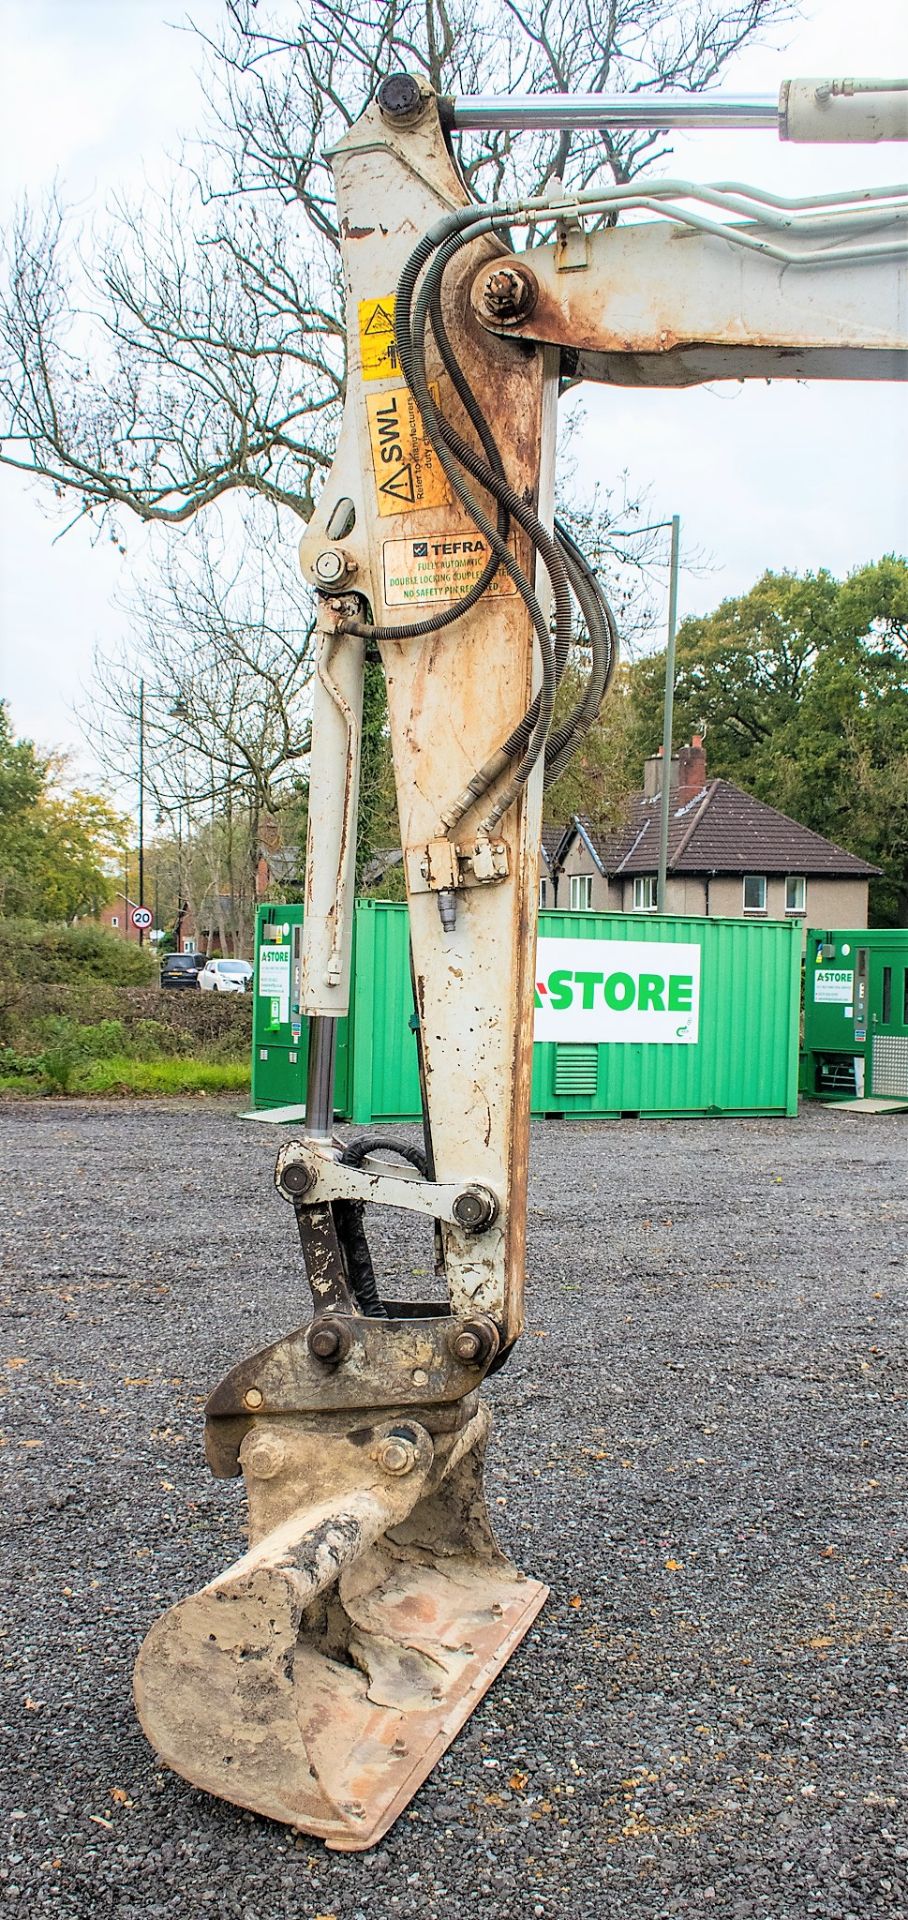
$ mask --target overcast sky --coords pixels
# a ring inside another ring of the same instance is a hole
[[[908,414],[904,390],[870,383],[750,383],[668,393],[588,389],[576,449],[579,480],[610,486],[626,469],[633,488],[649,487],[652,518],[682,515],[682,550],[708,557],[711,569],[681,576],[680,614],[709,610],[724,597],[745,590],[767,568],[806,571],[826,566],[838,574],[908,544]],[[67,200],[89,216],[115,190],[165,180],[181,133],[191,133],[199,120],[196,44],[172,25],[186,16],[178,0],[0,0],[5,76],[0,133],[0,200],[4,219],[22,188],[39,195],[57,175]],[[123,636],[124,617],[114,603],[147,552],[144,536],[130,527],[127,559],[104,537],[94,547],[80,529],[53,544],[61,524],[25,480],[4,470],[0,474],[0,690],[11,702],[15,728],[45,744],[75,747],[88,770],[73,710],[89,680],[94,645],[112,649]],[[908,72],[908,13],[902,0],[812,0],[775,49],[752,49],[725,70],[724,89],[775,94],[780,78],[800,74],[895,74]],[[904,175],[904,147],[807,149],[780,145],[772,134],[696,134],[678,140],[671,170],[698,179],[739,178],[789,194],[892,182]],[[192,0],[192,16],[211,29],[222,11],[221,0]],[[287,527],[288,548],[299,537],[295,522]]]

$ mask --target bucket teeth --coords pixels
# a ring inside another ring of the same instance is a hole
[[[438,1449],[418,1419],[330,1435],[288,1424],[281,1438],[281,1468],[258,1483],[251,1470],[255,1455],[271,1468],[277,1449],[245,1445],[253,1544],[238,1562],[156,1622],[140,1651],[134,1682],[139,1716],[148,1738],[166,1763],[197,1787],[323,1838],[333,1848],[356,1851],[373,1845],[396,1819],[499,1671],[543,1604],[548,1590],[518,1573],[495,1546],[480,1487],[489,1416],[480,1406],[458,1436],[445,1436]],[[333,1483],[336,1493],[291,1508],[292,1490],[306,1484],[316,1492]],[[263,1512],[275,1522],[262,1533]]]

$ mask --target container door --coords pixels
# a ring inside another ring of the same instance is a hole
[[[873,949],[869,988],[870,1093],[879,1097],[908,1099],[908,941],[904,939]]]

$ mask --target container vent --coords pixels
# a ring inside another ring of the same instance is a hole
[[[857,1092],[854,1056],[848,1055],[820,1055],[816,1061],[815,1078],[815,1092],[825,1094],[836,1094],[842,1097],[854,1097]]]
[[[908,1098],[908,1036],[888,1035],[877,1035],[873,1037],[872,1056],[872,1091],[873,1095]]]
[[[594,1044],[565,1044],[555,1044],[554,1073],[554,1094],[564,1096],[596,1095],[598,1084],[598,1058],[599,1048]]]

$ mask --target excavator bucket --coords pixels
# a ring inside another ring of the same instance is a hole
[[[320,1837],[333,1849],[356,1852],[374,1845],[391,1826],[512,1653],[546,1598],[547,1588],[521,1575],[495,1545],[482,1493],[482,1469],[490,1418],[475,1392],[448,1418],[436,1408],[351,1425],[303,1417],[257,1416],[237,1444],[237,1421],[210,1419],[209,1457],[219,1473],[229,1473],[237,1450],[249,1493],[251,1545],[241,1559],[154,1624],[141,1651],[134,1678],[138,1713],[147,1736],[167,1764],[199,1788]]]

